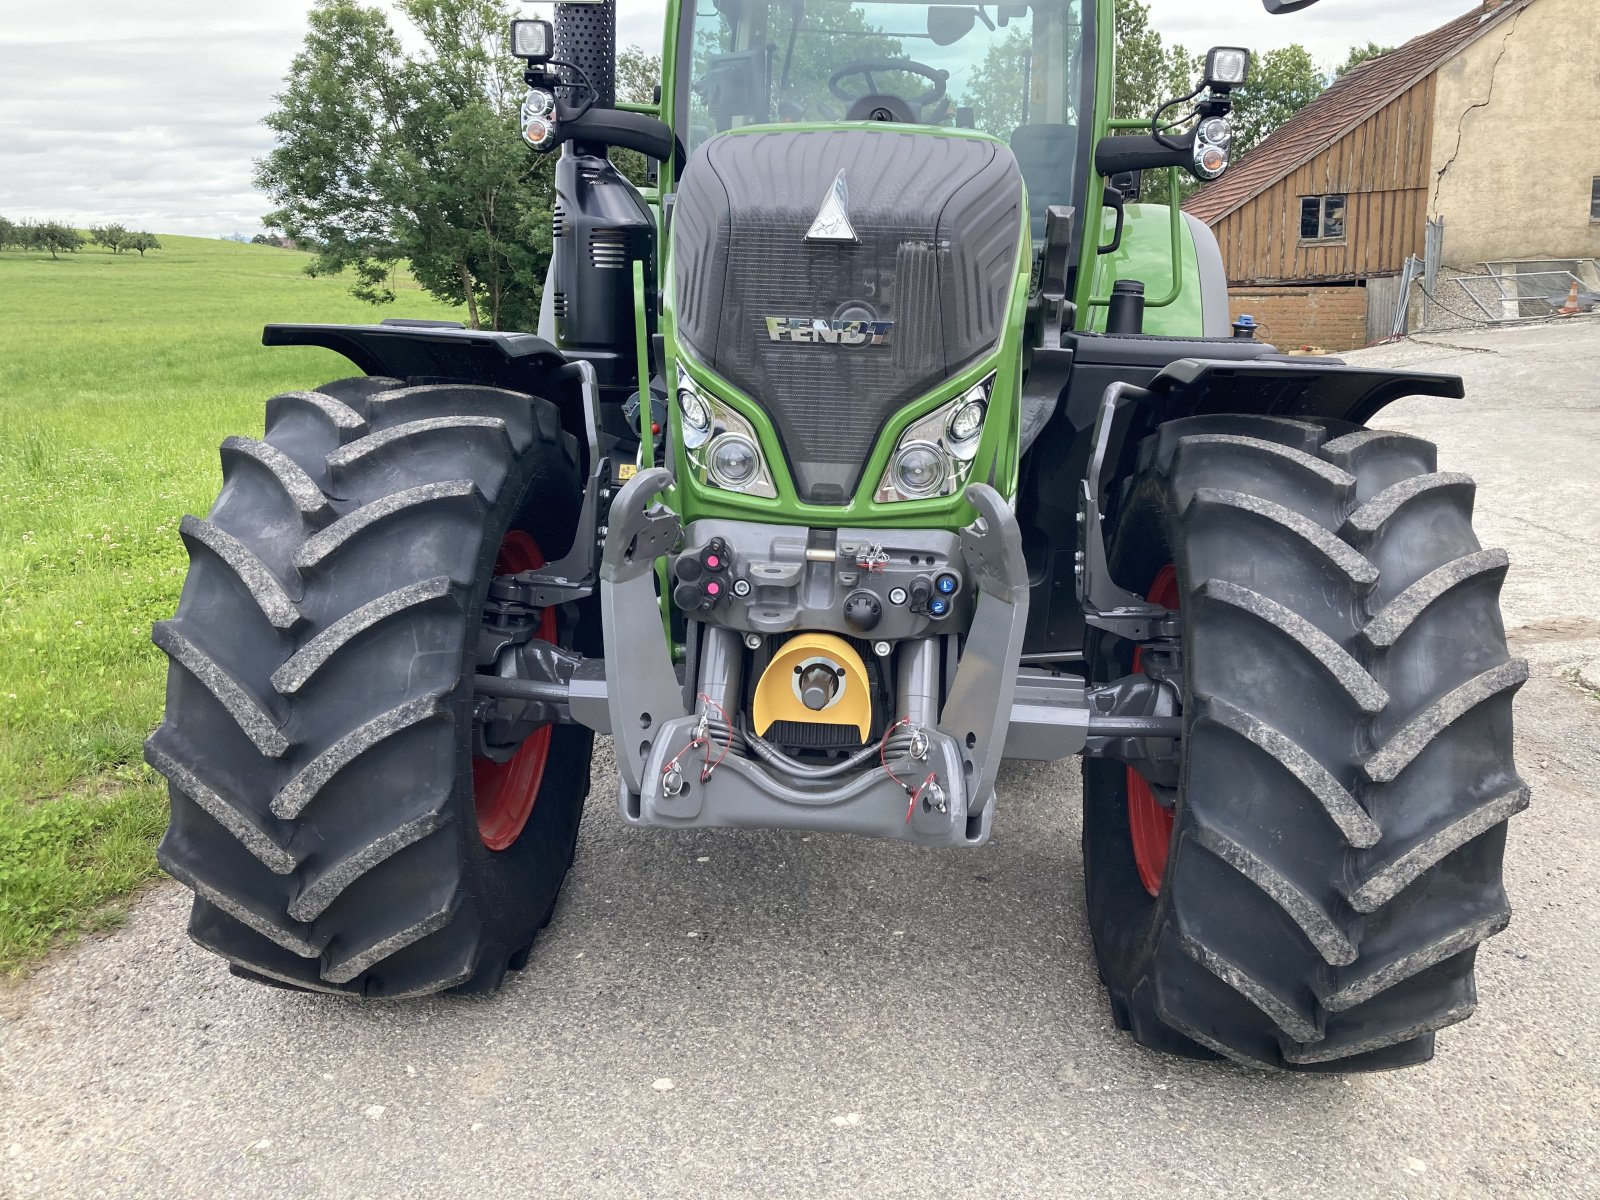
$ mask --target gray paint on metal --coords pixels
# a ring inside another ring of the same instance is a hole
[[[1184,219],[1189,230],[1196,257],[1200,282],[1203,337],[1230,337],[1232,323],[1228,281],[1224,262],[1216,236],[1206,224],[1191,214],[1183,213]]]
[[[660,467],[640,472],[622,488],[613,502],[601,569],[601,607],[608,668],[607,687],[610,722],[616,740],[618,767],[624,795],[643,791],[646,761],[665,724],[685,714],[682,694],[663,627],[654,578],[654,561],[675,543],[681,529],[675,516],[661,506],[650,507],[650,501],[671,482],[671,473]]]

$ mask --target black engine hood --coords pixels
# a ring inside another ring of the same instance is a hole
[[[735,133],[711,139],[698,150],[685,172],[673,215],[671,237],[677,333],[692,355],[764,405],[779,430],[801,499],[813,503],[848,503],[876,436],[895,412],[990,351],[1001,339],[1023,233],[1023,182],[1010,149],[989,139],[931,134],[884,125],[818,130]],[[840,194],[847,227],[820,218]]]

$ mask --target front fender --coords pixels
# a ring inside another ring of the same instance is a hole
[[[315,346],[329,349],[346,357],[366,374],[423,382],[460,382],[547,396],[549,376],[569,361],[552,343],[531,334],[472,330],[453,322],[391,320],[372,325],[270,324],[263,331],[264,346]]]

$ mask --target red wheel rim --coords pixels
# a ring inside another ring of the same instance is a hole
[[[1159,895],[1167,866],[1174,824],[1174,813],[1160,803],[1146,779],[1131,766],[1125,769],[1129,824],[1136,867],[1142,884],[1152,897]],[[1180,609],[1180,592],[1175,565],[1167,564],[1156,576],[1147,593],[1150,602],[1174,611]],[[1132,666],[1133,673],[1142,673],[1142,647],[1135,650]]]
[[[502,763],[486,758],[474,758],[472,765],[475,807],[482,842],[491,850],[505,850],[517,841],[533,811],[549,756],[554,726],[545,725],[528,737],[509,760]],[[496,575],[508,575],[545,566],[546,560],[533,536],[515,529],[504,538],[493,570]],[[535,636],[553,642],[557,633],[554,610],[544,609]]]

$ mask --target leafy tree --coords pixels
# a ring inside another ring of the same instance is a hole
[[[309,274],[355,271],[354,294],[373,303],[393,302],[392,274],[403,261],[430,294],[466,306],[473,328],[532,328],[537,322],[537,298],[550,254],[550,160],[534,155],[519,138],[520,70],[504,43],[511,13],[497,0],[400,0],[396,7],[418,28],[425,49],[409,57],[383,11],[354,0],[318,0],[310,12],[308,33],[266,123],[277,136],[277,148],[257,163],[257,183],[279,205],[265,223],[316,247]]]
[[[1246,84],[1234,93],[1235,157],[1247,152],[1321,94],[1325,86],[1324,77],[1316,67],[1309,52],[1302,46],[1295,44],[1257,56]]]
[[[619,53],[617,61],[616,94],[618,101],[645,104],[654,102],[656,89],[661,79],[661,57],[638,46],[630,46]],[[649,164],[645,156],[635,151],[613,148],[610,153],[610,158],[619,171],[637,185],[642,186],[649,182]]]
[[[1167,101],[1192,93],[1198,85],[1203,68],[1203,56],[1190,53],[1183,44],[1167,45],[1159,31],[1152,27],[1148,4],[1141,0],[1115,0],[1116,39],[1113,116],[1119,119],[1151,119]],[[1170,195],[1170,177],[1167,171],[1146,173],[1140,199],[1152,203],[1168,203]],[[1185,194],[1196,186],[1188,176],[1180,176],[1179,186]]]
[[[1203,56],[1190,54],[1182,44],[1167,45],[1159,32],[1150,25],[1149,5],[1142,0],[1115,0],[1116,39],[1113,117],[1121,119],[1138,119],[1152,116],[1165,101],[1190,93],[1197,86],[1203,66]]]
[[[1375,41],[1370,41],[1364,46],[1353,46],[1344,62],[1334,69],[1333,76],[1337,80],[1364,62],[1392,53],[1395,47],[1381,45]]]
[[[23,246],[22,226],[0,215],[0,252],[12,246]]]
[[[157,250],[162,248],[161,244],[156,236],[151,233],[142,231],[128,234],[123,244],[125,248],[131,251],[137,251],[142,259],[148,250]]]
[[[109,249],[115,254],[125,247],[129,233],[123,225],[114,223],[103,226],[92,226],[89,231],[90,239],[93,243]]]
[[[970,72],[964,94],[957,103],[973,106],[976,127],[996,137],[1008,140],[1015,129],[1024,123],[1027,70],[1032,53],[1032,37],[1023,24],[1008,29],[1004,38],[989,47],[982,62]]]
[[[662,66],[661,56],[636,45],[622,50],[617,59],[616,94],[619,101],[644,104],[656,102],[655,90],[661,82]]]
[[[48,250],[53,260],[59,258],[58,252],[76,253],[85,243],[85,238],[74,228],[56,220],[35,224],[30,224],[26,227],[29,234],[29,244],[32,248]]]

